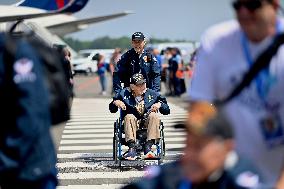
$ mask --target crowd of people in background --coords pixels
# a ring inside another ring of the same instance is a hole
[[[191,79],[193,75],[193,69],[196,62],[196,50],[192,52],[187,52],[190,59],[186,61],[183,57],[179,48],[175,47],[168,47],[164,49],[160,50],[156,48],[146,47],[144,51],[150,52],[155,58],[160,68],[161,80],[161,92],[166,96],[174,97],[178,97],[182,95],[186,92]],[[113,74],[116,66],[120,59],[123,53],[128,51],[123,51],[119,48],[115,48],[108,62],[104,54],[97,54],[97,74],[99,78],[101,89],[99,95],[110,95],[114,94],[112,82],[108,82],[108,77],[110,76],[112,81]],[[108,94],[108,88],[112,88],[112,91]]]
[[[168,96],[179,96],[186,92],[186,79],[190,79],[191,78],[192,66],[194,63],[193,61],[187,62],[184,61],[182,57],[180,49],[179,49],[175,47],[169,47],[161,51],[161,53],[156,56],[160,56],[161,64],[161,69],[162,79],[161,79],[164,84],[166,91],[165,95]],[[154,49],[153,52],[157,51],[157,49]]]

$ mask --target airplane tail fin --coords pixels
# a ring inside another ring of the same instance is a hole
[[[15,5],[20,6],[24,6],[28,7],[37,8],[49,11],[56,11],[64,8],[70,5],[71,5],[68,9],[70,13],[74,13],[82,9],[87,4],[88,0],[39,0],[23,0],[17,4]]]

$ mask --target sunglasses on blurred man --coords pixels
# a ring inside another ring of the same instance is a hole
[[[249,0],[245,1],[235,0],[237,1],[233,1],[232,5],[235,10],[236,11],[240,10],[243,7],[252,12],[262,7],[263,3],[264,0]],[[271,2],[271,0],[267,0],[267,2]]]

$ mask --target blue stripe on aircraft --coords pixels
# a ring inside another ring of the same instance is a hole
[[[56,10],[63,8],[63,7],[59,7],[62,3],[63,1],[64,3],[64,7],[67,6],[69,4],[71,4],[71,6],[67,8],[67,12],[71,12],[73,13],[78,11],[82,9],[87,4],[88,0],[25,0],[18,5],[20,6],[24,6],[36,8],[47,10],[51,11]]]

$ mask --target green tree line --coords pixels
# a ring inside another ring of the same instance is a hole
[[[131,47],[130,41],[132,40],[128,37],[112,38],[111,38],[107,36],[103,37],[101,37],[93,40],[91,41],[83,41],[69,37],[64,38],[64,41],[71,47],[75,50],[78,51],[84,49],[112,49],[118,47],[122,48],[123,49],[127,49]],[[182,40],[176,41],[172,41],[167,39],[163,39],[151,38],[149,41],[149,43],[153,44],[157,43],[174,42],[187,42]]]

